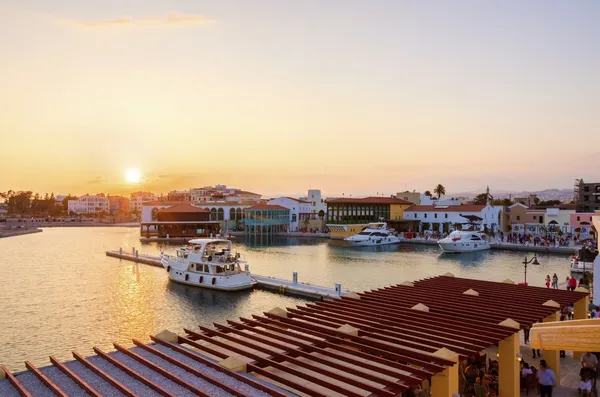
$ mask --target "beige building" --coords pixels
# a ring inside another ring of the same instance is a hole
[[[396,197],[403,200],[410,202],[416,205],[420,205],[421,201],[420,196],[421,198],[421,194],[417,192],[413,191],[413,192],[406,191],[404,192],[400,192],[396,194]]]

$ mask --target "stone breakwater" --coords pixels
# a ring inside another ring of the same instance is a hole
[[[35,233],[42,232],[42,229],[36,228],[0,228],[0,238],[17,236]]]

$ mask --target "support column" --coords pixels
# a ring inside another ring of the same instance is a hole
[[[574,320],[581,320],[588,319],[589,303],[589,294],[583,298],[579,300],[574,303]],[[582,360],[581,359],[583,352],[574,352],[574,358],[578,360]],[[580,290],[587,292],[589,292],[583,288],[577,288],[578,292]]]
[[[549,350],[543,349],[543,359],[546,360],[548,367],[554,372],[555,376],[555,386],[560,385],[560,377],[561,379],[560,370],[560,350]],[[558,322],[560,319],[560,310],[543,319],[543,323],[552,322]]]
[[[433,354],[438,357],[450,360],[455,362],[455,364],[444,369],[444,371],[433,376],[431,380],[431,397],[452,397],[454,393],[458,393],[459,383],[458,363],[459,355],[445,348],[441,348]]]
[[[499,324],[501,325],[515,329],[515,333],[499,342],[498,356],[499,368],[499,396],[520,396],[520,365],[517,357],[520,352],[520,325],[512,319],[507,319]]]

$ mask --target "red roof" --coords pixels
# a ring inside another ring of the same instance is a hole
[[[432,205],[415,205],[410,207],[405,210],[405,212],[479,212],[483,210],[487,205],[478,205],[470,204],[468,205],[451,205],[447,206],[443,205],[436,206]]]
[[[330,203],[350,203],[373,204],[413,204],[406,200],[401,199],[393,197],[366,197],[364,198],[343,198],[329,199],[325,202]]]
[[[205,209],[196,207],[193,206],[188,203],[182,203],[168,208],[160,209],[159,212],[164,213],[207,213],[211,211],[209,211]]]
[[[247,194],[261,196],[260,194],[255,193],[247,191],[241,190],[237,191],[236,191],[233,193],[234,195],[239,194]]]
[[[265,203],[260,203],[248,208],[248,209],[253,210],[288,210],[290,209],[277,205],[269,205]]]

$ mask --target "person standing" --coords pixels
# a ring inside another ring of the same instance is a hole
[[[571,278],[569,280],[569,286],[571,291],[574,291],[576,289],[577,285],[577,281],[572,275]]]
[[[540,368],[538,372],[537,371],[538,380],[540,387],[540,397],[552,397],[553,388],[555,383],[555,374],[550,368],[549,369],[545,360],[540,360]]]
[[[545,280],[546,284],[546,288],[550,288],[551,282],[551,280],[550,275],[547,275]]]
[[[552,286],[554,289],[558,289],[558,277],[556,273],[555,272],[552,278]]]

